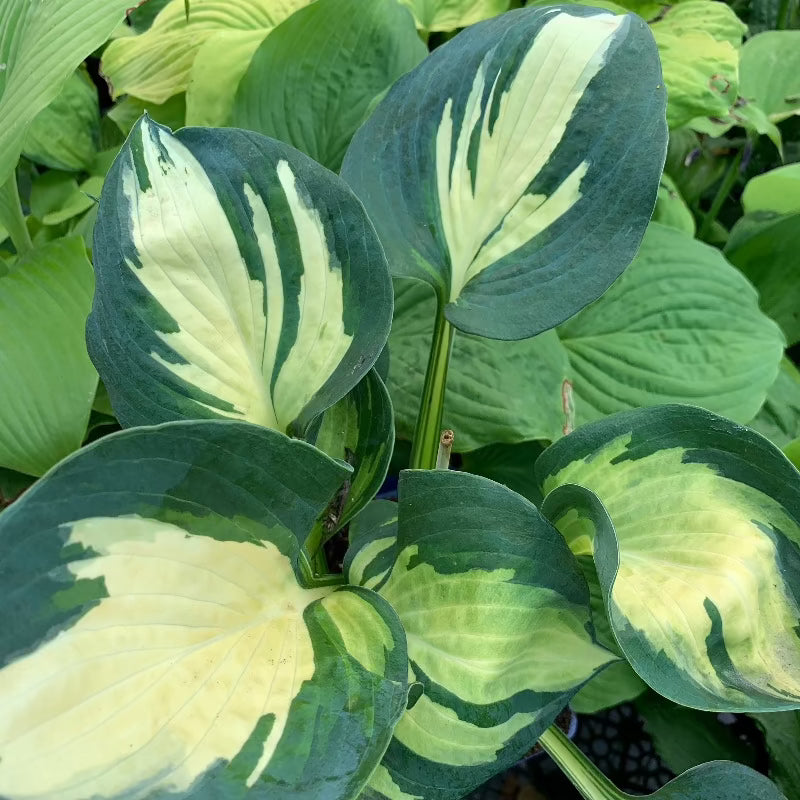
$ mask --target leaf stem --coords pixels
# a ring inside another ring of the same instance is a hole
[[[452,430],[447,429],[441,432],[439,446],[437,454],[436,469],[441,470],[445,470],[449,469],[452,450],[455,436]]]
[[[749,140],[742,146],[730,164],[714,197],[710,208],[704,218],[696,238],[703,240],[707,240],[715,221],[724,202],[733,188],[739,176],[739,172],[745,152],[749,146]]]
[[[0,221],[7,230],[16,250],[19,255],[25,254],[34,248],[25,221],[22,211],[15,174],[13,171],[5,183],[0,189]]]
[[[553,725],[543,733],[539,740],[539,744],[550,756],[586,800],[627,800],[630,796],[622,792],[607,778],[599,770],[557,726]]]
[[[346,583],[344,575],[340,573],[330,573],[324,551],[321,546],[312,554],[309,549],[307,542],[300,552],[298,562],[299,569],[303,576],[305,588],[317,588],[327,586],[342,585]]]
[[[410,467],[416,469],[432,469],[436,468],[440,440],[444,400],[449,362],[455,334],[455,330],[444,315],[444,304],[439,298],[431,348],[413,440]]]

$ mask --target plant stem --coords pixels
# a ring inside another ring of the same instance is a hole
[[[447,374],[455,330],[444,316],[444,303],[439,301],[437,305],[437,313],[430,354],[424,382],[422,397],[414,434],[410,464],[412,469],[432,469],[436,467],[440,439]]]
[[[748,143],[745,143],[729,165],[715,196],[709,210],[705,216],[698,232],[697,239],[706,240],[710,233],[714,222],[724,202],[733,188],[739,176],[739,169],[745,152],[748,148]]]
[[[553,725],[542,734],[538,742],[569,779],[586,800],[627,800],[630,796],[622,792],[607,778],[599,770],[557,726]]]
[[[343,573],[330,573],[319,533],[322,527],[318,525],[311,533],[305,545],[300,551],[298,565],[303,576],[305,588],[314,588],[332,585],[340,585],[346,582]]]
[[[0,187],[0,222],[7,230],[16,250],[19,255],[29,252],[33,246],[22,211],[17,185],[15,173],[12,172],[5,184]]]
[[[788,28],[791,16],[791,0],[780,0],[776,21],[776,30],[782,30]]]

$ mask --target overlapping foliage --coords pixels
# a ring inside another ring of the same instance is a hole
[[[800,699],[800,379],[795,365],[800,334],[800,144],[796,1],[744,9],[713,0],[561,4],[500,0],[149,0],[133,10],[115,3],[0,1],[0,510],[0,798],[183,798],[456,800],[542,743],[588,800],[625,799],[551,724],[567,704],[587,713],[634,698],[676,778],[652,795],[665,800],[779,800],[800,792],[790,750]],[[714,733],[713,712],[751,713],[764,728],[774,783],[753,770],[739,747]],[[395,502],[375,497],[413,439]],[[662,743],[701,728],[704,746],[682,750]],[[439,433],[454,430],[454,470]]]

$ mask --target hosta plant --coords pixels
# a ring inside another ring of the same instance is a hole
[[[785,457],[760,435],[698,407],[671,405],[621,413],[581,427],[541,453],[535,467],[539,507],[498,482],[441,467],[440,428],[451,347],[458,332],[513,341],[548,331],[600,297],[634,257],[654,207],[666,147],[665,94],[653,37],[639,18],[577,6],[523,9],[470,27],[396,82],[350,143],[340,178],[288,145],[240,129],[167,129],[144,116],[134,127],[104,182],[93,246],[96,285],[86,343],[123,429],[62,460],[0,516],[0,798],[193,798],[454,800],[519,759],[539,740],[588,800],[624,798],[551,723],[582,688],[620,664],[674,702],[700,709],[763,712],[800,708],[800,476]],[[382,380],[392,309],[391,276],[425,281],[435,294],[431,353],[409,470],[401,473],[398,503],[373,500],[385,475],[394,437],[391,404]],[[683,800],[782,797],[766,777],[733,762],[714,762],[685,772],[653,796]],[[325,541],[345,530],[350,544],[341,569],[326,558]]]

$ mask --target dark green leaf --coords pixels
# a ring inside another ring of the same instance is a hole
[[[743,272],[755,286],[759,293],[761,308],[780,325],[790,345],[800,341],[800,283],[797,279],[797,256],[800,251],[800,213],[780,217],[744,216],[734,227],[725,249],[725,256]]]
[[[751,715],[759,724],[764,732],[770,759],[769,774],[790,800],[800,797],[800,759],[798,759],[798,745],[800,741],[800,711]]]
[[[352,135],[365,118],[372,98],[384,91],[399,77],[417,65],[427,54],[427,49],[418,36],[410,13],[393,0],[319,0],[299,10],[275,28],[260,45],[239,85],[232,111],[232,121],[235,126],[254,130],[293,145],[330,169],[338,171]]]
[[[22,148],[23,155],[31,160],[52,168],[76,171],[89,169],[99,145],[100,131],[100,117],[97,90],[84,70],[78,70],[69,77],[58,95],[34,118],[26,132]]]
[[[717,714],[682,707],[650,691],[636,699],[636,708],[645,721],[645,730],[652,737],[659,756],[668,767],[677,774],[709,761],[726,760],[738,762],[751,767],[755,767],[756,755],[751,747],[736,736],[732,727],[721,723]]]

